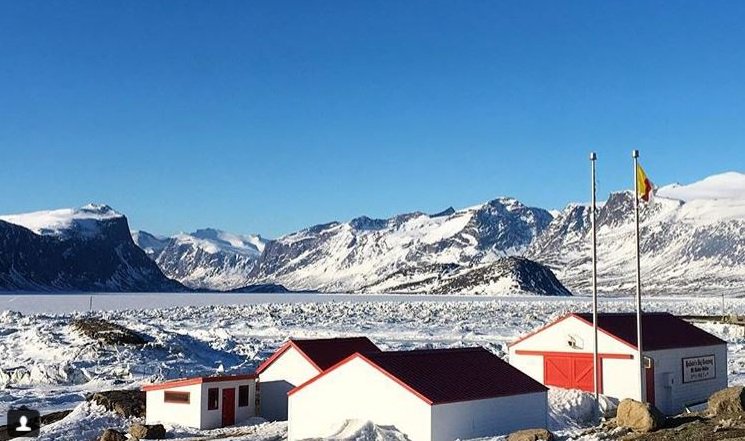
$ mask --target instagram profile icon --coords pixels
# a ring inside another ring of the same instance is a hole
[[[34,437],[38,436],[41,423],[39,412],[23,406],[17,409],[11,409],[8,411],[7,428],[10,439],[21,437]]]

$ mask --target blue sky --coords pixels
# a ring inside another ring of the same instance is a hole
[[[0,180],[2,213],[75,206],[93,201],[107,203],[128,215],[132,226],[163,234],[209,226],[272,237],[316,223],[362,215],[384,217],[406,211],[439,211],[450,205],[462,207],[510,194],[527,203],[552,209],[588,199],[588,151],[599,152],[600,195],[631,185],[630,149],[637,147],[650,177],[657,183],[690,182],[712,174],[745,167],[745,2],[580,1],[514,2],[480,1],[201,1],[51,2],[0,1]]]

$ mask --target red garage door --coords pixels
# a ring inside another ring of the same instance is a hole
[[[593,377],[593,364],[591,355],[584,356],[571,354],[563,355],[547,355],[544,355],[544,384],[558,387],[580,389],[585,391],[592,392],[594,388]]]

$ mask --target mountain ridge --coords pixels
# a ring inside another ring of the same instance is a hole
[[[366,216],[314,225],[269,241],[259,235],[234,234],[209,227],[168,237],[128,229],[127,217],[106,205],[91,204],[78,208],[0,216],[0,290],[139,290],[148,289],[253,292],[258,289],[336,292],[362,292],[459,293],[492,295],[518,292],[559,295],[589,291],[590,251],[590,210],[587,204],[570,203],[562,210],[551,211],[528,206],[511,197],[502,197],[458,210],[451,207],[432,215],[417,210],[383,219]],[[742,294],[745,280],[745,173],[730,172],[706,178],[690,184],[661,186],[652,201],[641,205],[643,290],[649,294],[729,292]],[[598,230],[600,290],[608,295],[633,292],[634,253],[633,192],[613,192],[598,208]],[[44,270],[48,266],[58,272]]]

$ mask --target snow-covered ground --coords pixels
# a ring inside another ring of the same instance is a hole
[[[136,386],[146,382],[189,375],[213,373],[222,366],[226,372],[251,371],[288,337],[320,337],[366,335],[384,349],[455,347],[480,345],[505,358],[508,342],[568,311],[588,311],[590,306],[588,298],[503,298],[493,299],[453,297],[428,298],[404,296],[259,296],[186,295],[182,296],[149,294],[126,296],[96,296],[93,309],[108,307],[116,310],[87,312],[89,296],[0,296],[0,341],[0,416],[10,407],[24,404],[46,413],[54,410],[77,407],[73,415],[44,429],[43,439],[90,441],[104,427],[124,427],[128,423],[90,404],[82,404],[86,392]],[[143,347],[103,346],[75,333],[69,325],[73,318],[89,314],[124,325],[149,337],[150,342]],[[588,423],[588,398],[579,392],[551,391],[551,429],[569,433]],[[745,341],[741,327],[710,324],[703,327],[729,342],[729,374],[731,383],[745,383]],[[683,314],[721,314],[721,298],[653,298],[645,301],[645,308]],[[285,435],[285,425],[254,422],[234,429],[226,439],[243,440],[279,439]],[[396,439],[392,434],[363,422],[350,422],[339,429],[339,435],[347,439],[368,434],[366,439]],[[632,299],[615,299],[602,300],[601,309],[607,311],[633,310]],[[727,313],[745,314],[745,300],[727,299]],[[179,427],[170,429],[179,438],[188,439],[202,434]],[[65,300],[78,299],[84,312],[69,312]]]

